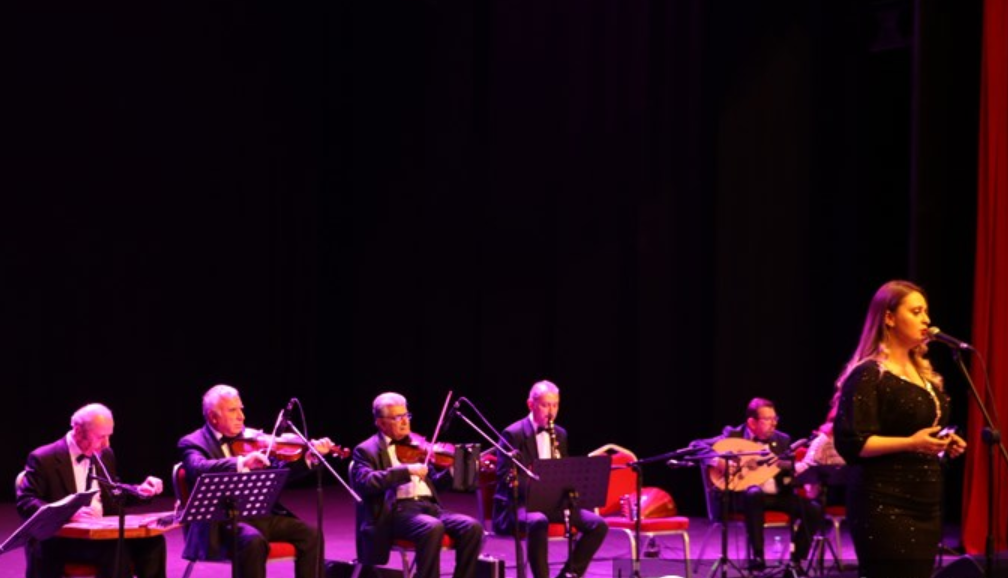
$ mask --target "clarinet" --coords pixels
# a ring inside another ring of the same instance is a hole
[[[551,417],[547,420],[546,430],[550,438],[551,450],[551,459],[558,459],[561,457],[553,418]]]

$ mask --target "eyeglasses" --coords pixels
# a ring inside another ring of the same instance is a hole
[[[756,418],[760,421],[762,421],[770,423],[777,423],[781,420],[779,416],[771,416],[769,417],[762,417]]]
[[[406,413],[400,414],[392,416],[382,416],[383,418],[388,419],[397,423],[402,421],[404,419],[411,420],[412,416],[411,411]]]

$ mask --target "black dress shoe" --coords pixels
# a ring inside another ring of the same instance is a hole
[[[755,557],[750,560],[748,564],[747,569],[752,572],[757,572],[765,570],[767,566],[765,561],[763,557]]]

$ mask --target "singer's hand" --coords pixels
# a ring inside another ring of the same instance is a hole
[[[948,444],[948,439],[939,438],[934,436],[942,429],[938,426],[934,426],[921,429],[912,435],[910,439],[913,446],[917,452],[930,455],[937,455],[944,450]]]
[[[141,496],[146,498],[161,494],[163,490],[163,482],[159,478],[152,476],[148,476],[143,483],[137,486],[137,491]]]
[[[952,458],[958,457],[966,451],[967,445],[966,441],[958,435],[953,432],[947,439],[947,445],[945,451],[948,456]]]

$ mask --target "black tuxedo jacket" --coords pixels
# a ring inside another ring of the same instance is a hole
[[[182,464],[185,470],[186,483],[190,489],[194,488],[197,479],[204,473],[237,472],[238,457],[226,457],[213,429],[206,423],[203,427],[181,438],[177,445],[182,457]],[[224,522],[195,522],[184,528],[185,540],[183,557],[187,559],[215,560],[223,558],[224,554],[221,550]],[[290,467],[302,474],[308,470],[303,459],[293,464],[274,462],[273,467]],[[278,515],[292,516],[294,514],[277,502],[272,513]]]
[[[23,519],[27,519],[42,507],[77,492],[69,446],[65,437],[52,443],[38,448],[30,453],[27,460],[23,480],[16,490],[17,511]],[[96,486],[101,486],[102,503],[104,515],[118,515],[117,503],[108,488],[95,482]],[[116,460],[112,448],[106,448],[99,455],[113,481],[118,483]],[[96,465],[96,474],[104,477],[102,470]]]
[[[359,444],[353,451],[350,473],[352,487],[363,499],[356,504],[356,547],[358,559],[364,565],[382,565],[387,564],[393,540],[392,531],[392,515],[396,497],[396,487],[409,482],[411,478],[406,465],[393,466],[388,455],[388,447],[384,435],[379,432]],[[432,499],[438,503],[437,486],[443,487],[451,481],[450,470],[435,472],[431,469],[425,481],[432,493]]]
[[[526,467],[530,467],[533,461],[538,458],[535,428],[527,416],[507,427],[502,433],[503,447],[512,446],[516,451],[516,459]],[[497,462],[497,482],[493,507],[494,528],[511,528],[510,520],[511,514],[509,507],[513,489],[508,483],[507,475],[512,468],[511,457],[498,451]],[[559,426],[555,426],[555,430],[560,457],[568,457],[568,436],[566,430]],[[518,507],[524,507],[528,488],[528,477],[518,469]]]

